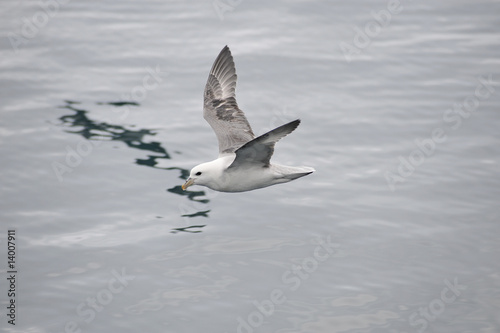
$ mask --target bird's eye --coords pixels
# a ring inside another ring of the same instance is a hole
[[[198,172],[194,175],[199,176],[203,173],[199,171],[200,172]]]

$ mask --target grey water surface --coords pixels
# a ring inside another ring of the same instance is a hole
[[[246,0],[152,1],[13,0],[0,2],[0,226],[0,327],[6,332],[278,332],[500,332],[500,42],[498,1],[367,1],[252,1]],[[218,193],[196,185],[184,192],[179,188],[194,165],[217,158],[217,140],[202,116],[202,93],[211,64],[224,45],[231,47],[238,75],[237,100],[257,135],[299,117],[303,121],[297,130],[278,143],[273,160],[284,164],[313,166],[317,172],[293,182],[245,193]],[[15,231],[15,296],[8,296],[9,285],[8,230]],[[15,317],[9,317],[11,300],[15,300]]]

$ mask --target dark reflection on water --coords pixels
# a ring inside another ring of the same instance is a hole
[[[202,228],[206,226],[207,225],[193,225],[188,227],[176,228],[172,229],[171,233],[185,232],[192,233],[200,233],[201,231],[202,230],[197,230],[197,228]]]
[[[121,141],[131,148],[138,149],[154,153],[154,155],[149,155],[144,159],[139,158],[135,160],[136,164],[170,171],[173,170],[180,172],[179,178],[183,180],[189,176],[189,170],[178,167],[157,167],[158,160],[172,159],[170,155],[160,142],[154,141],[148,142],[144,140],[145,136],[152,136],[157,135],[155,131],[148,129],[131,129],[120,125],[116,125],[105,122],[92,120],[88,116],[89,111],[76,106],[81,102],[65,100],[65,105],[60,107],[71,111],[73,113],[59,117],[60,125],[71,129],[64,130],[67,132],[80,135],[88,140],[117,141]],[[209,203],[209,199],[198,199],[206,195],[204,191],[183,191],[180,185],[177,185],[167,190],[168,192],[187,197],[188,200],[205,204]],[[118,107],[131,106],[138,107],[139,103],[126,101],[117,101],[115,102],[100,102],[95,104],[102,105],[108,105],[112,107]],[[208,217],[209,210],[204,210],[180,216],[190,218],[199,216]],[[199,230],[193,231],[192,228],[201,228],[205,225],[197,225],[183,228],[175,228],[175,232],[183,231],[188,232],[202,232]],[[129,109],[123,112],[125,116],[131,110]]]
[[[87,117],[87,110],[77,108],[73,105],[78,103],[71,101],[66,101],[66,105],[62,107],[74,111],[74,114],[66,115],[59,118],[64,126],[69,127],[76,127],[80,129],[76,130],[66,130],[67,133],[81,134],[85,139],[119,141],[124,142],[128,147],[136,149],[144,150],[156,153],[161,155],[148,155],[148,159],[136,159],[136,164],[155,167],[158,159],[168,159],[172,158],[162,146],[160,142],[153,141],[149,142],[144,142],[144,136],[148,135],[153,136],[157,134],[153,131],[148,129],[131,130],[119,125],[115,125],[104,122],[97,122]],[[106,104],[118,107],[126,105],[139,105],[134,102],[111,102],[107,103],[97,103],[101,105]]]
[[[119,101],[115,102],[105,102],[107,103],[99,102],[95,103],[98,105],[111,105],[119,107],[122,106],[131,105],[135,106],[139,106],[140,104],[136,102],[124,101]],[[66,101],[69,102],[71,101]]]
[[[209,214],[210,210],[205,210],[207,211],[201,211],[191,214],[183,214],[182,217],[190,217],[201,216],[208,217],[208,212]]]

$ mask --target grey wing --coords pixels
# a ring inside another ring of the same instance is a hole
[[[237,77],[232,56],[229,48],[225,46],[216,59],[211,70],[205,87],[204,96],[204,117],[213,129],[217,137],[219,144],[219,154],[231,153],[255,137],[249,124],[243,112],[238,107],[235,97],[235,90]]]
[[[250,165],[259,165],[263,167],[269,167],[271,157],[274,151],[274,147],[276,142],[296,129],[300,123],[299,118],[270,131],[248,142],[235,151],[236,155],[235,159],[229,168],[238,167],[245,164]]]

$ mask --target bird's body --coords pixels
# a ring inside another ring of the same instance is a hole
[[[193,168],[187,181],[182,186],[183,190],[192,185],[199,185],[206,186],[214,190],[225,192],[240,192],[252,190],[290,181],[312,173],[315,169],[308,167],[293,167],[274,164],[269,163],[274,150],[274,146],[276,142],[294,130],[299,124],[301,120],[295,120],[270,131],[258,137],[255,136],[243,112],[238,107],[235,97],[236,76],[234,64],[229,48],[226,46],[219,54],[210,72],[205,89],[204,98],[204,117],[214,130],[219,142],[219,157],[215,160],[201,164]]]
[[[212,161],[201,164],[198,166],[200,170],[211,170],[206,172],[210,172],[211,177],[204,185],[214,190],[224,192],[239,192],[248,191],[273,185],[287,182],[306,175],[314,171],[310,168],[304,167],[292,167],[275,164],[272,164],[268,167],[257,168],[251,167],[229,168],[235,159],[236,154],[228,154]]]

